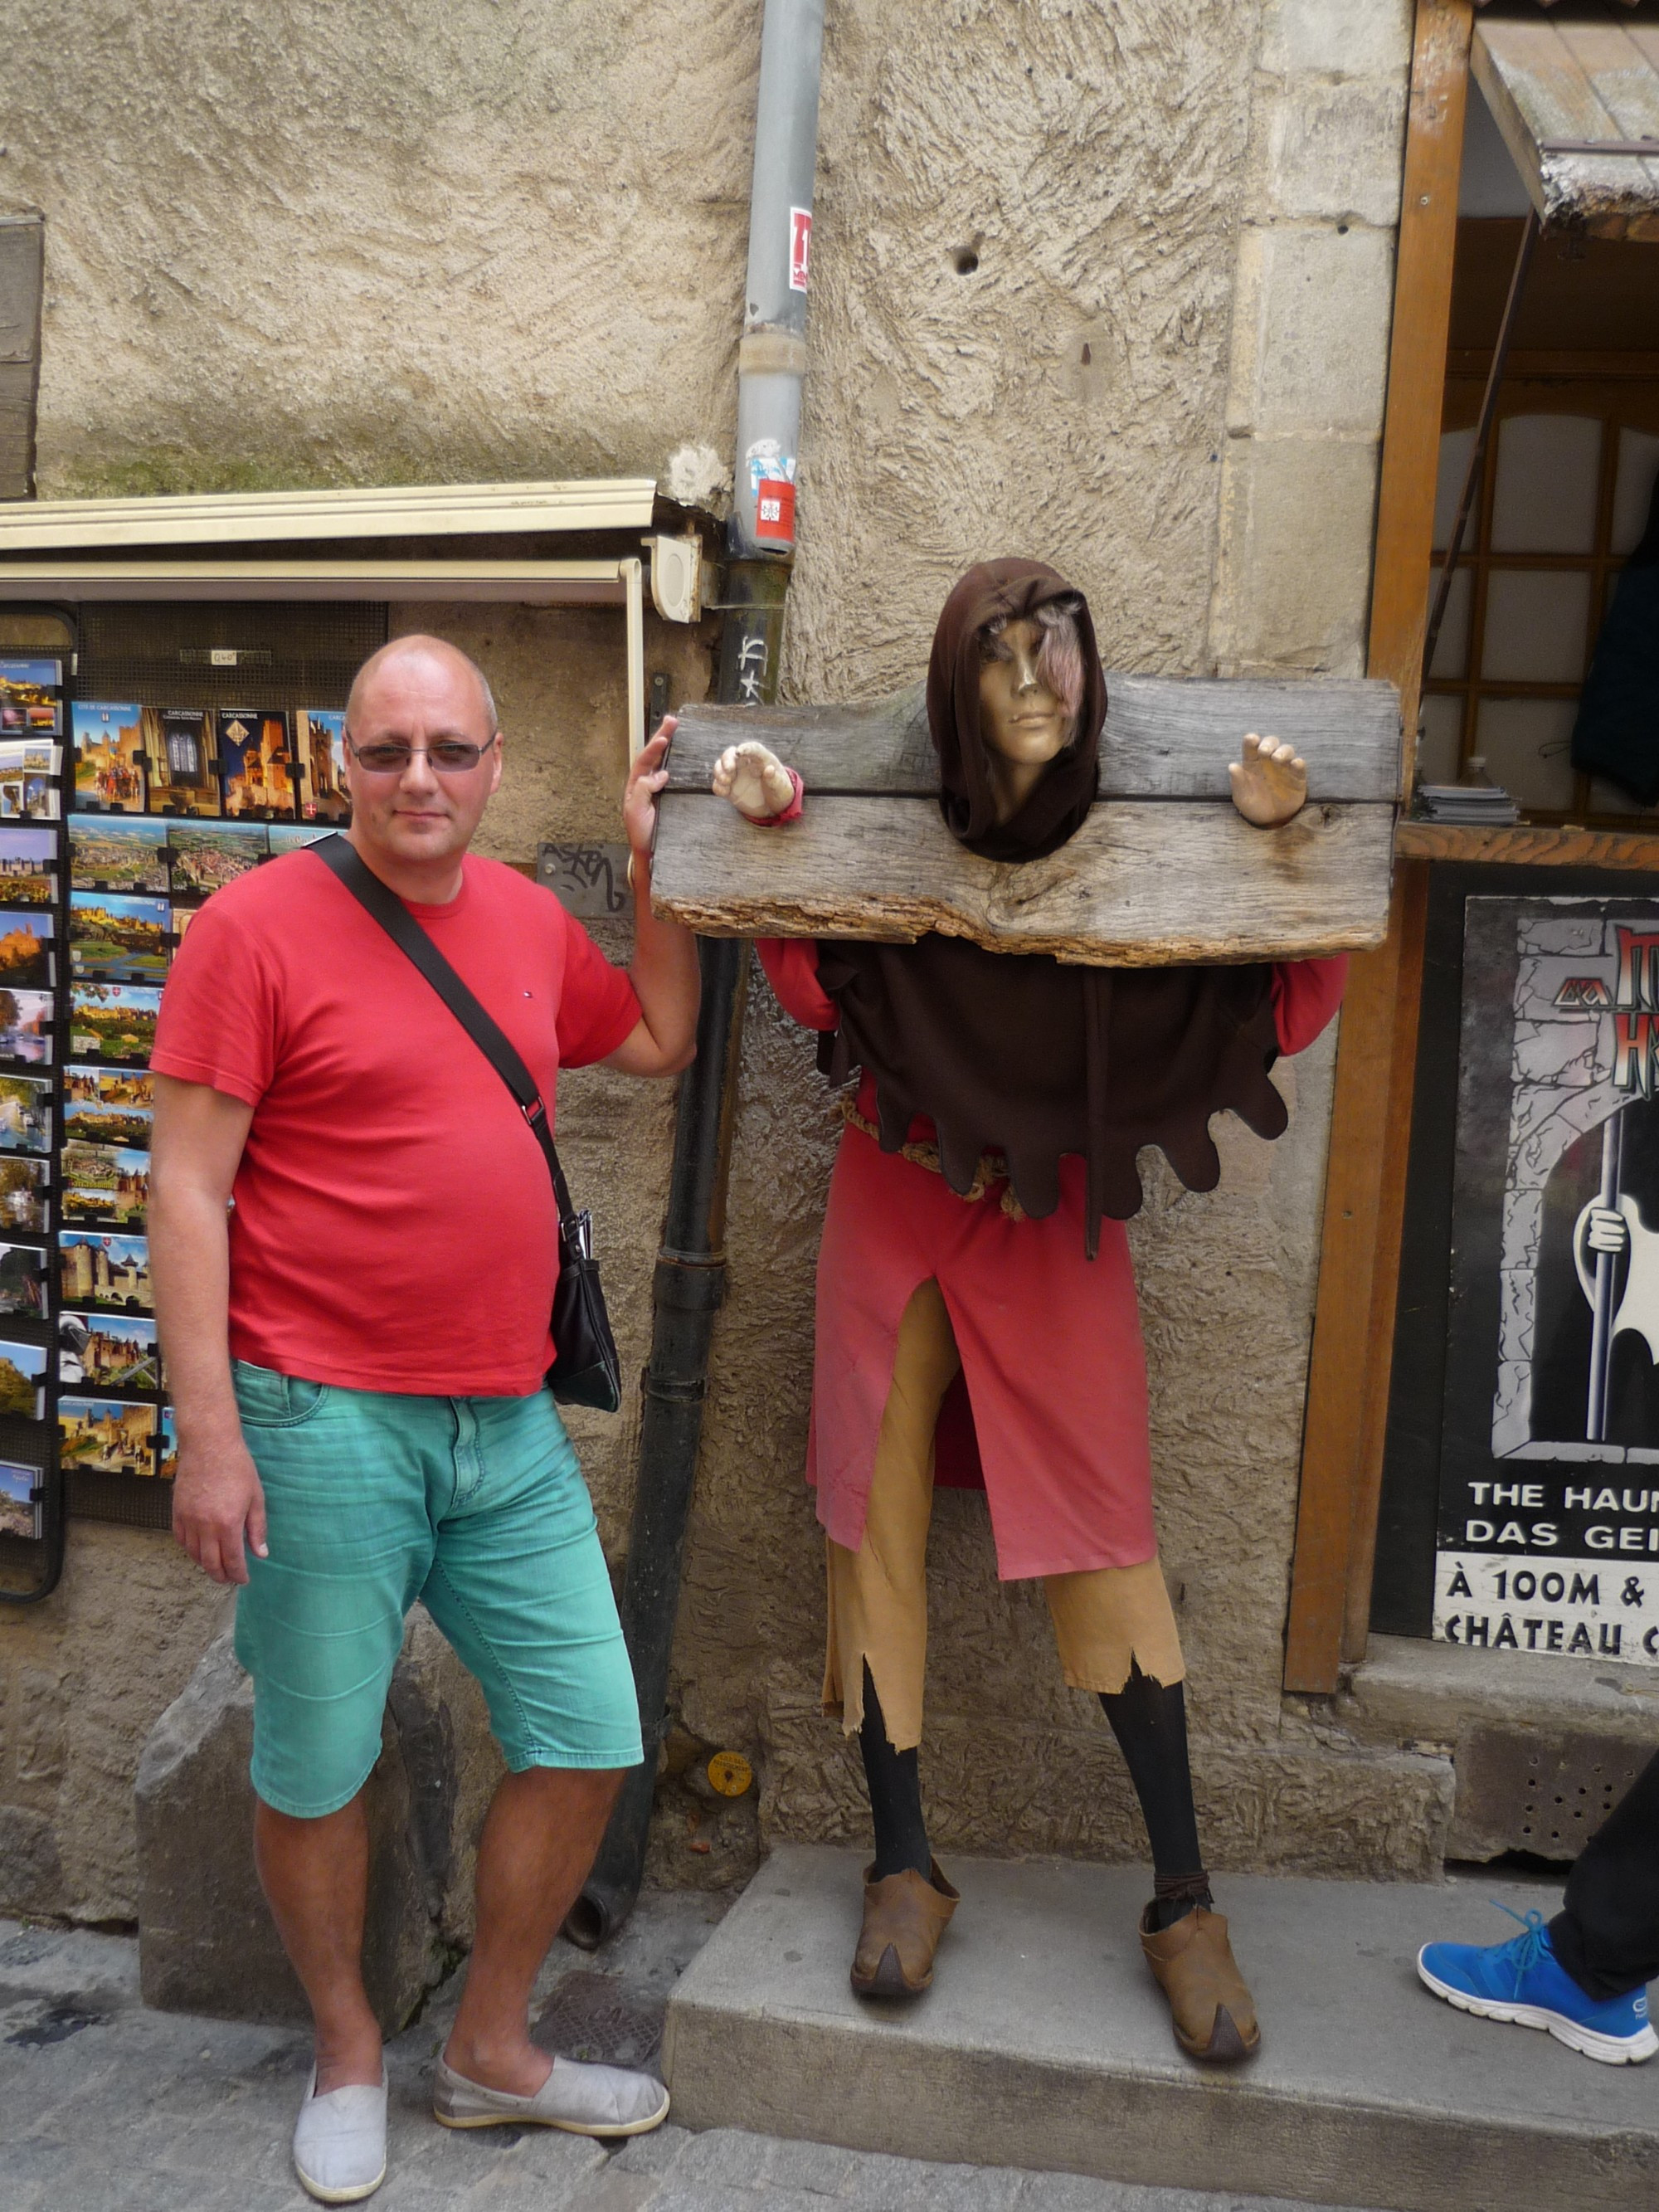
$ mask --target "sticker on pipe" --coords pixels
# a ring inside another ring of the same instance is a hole
[[[810,210],[793,206],[790,210],[790,249],[789,289],[805,295],[809,288],[809,267],[812,216]]]
[[[757,489],[755,532],[757,539],[792,543],[794,537],[795,486],[787,481],[763,478]]]

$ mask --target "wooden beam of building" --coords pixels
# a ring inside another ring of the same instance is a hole
[[[1139,966],[1194,961],[1303,957],[1381,943],[1386,927],[1394,810],[1390,804],[1309,806],[1288,825],[1267,832],[1246,824],[1228,804],[1103,800],[1066,846],[1042,859],[1017,865],[984,860],[962,848],[946,830],[933,796],[811,796],[798,822],[772,830],[745,822],[726,801],[684,792],[664,793],[652,883],[654,910],[707,935],[850,936],[907,943],[930,931],[967,938],[995,951],[1048,954],[1069,963]]]
[[[1188,799],[1230,803],[1229,763],[1239,758],[1243,737],[1251,731],[1292,743],[1306,760],[1311,804],[1392,801],[1399,790],[1401,724],[1398,699],[1389,684],[1364,678],[1274,682],[1170,678],[1111,673],[1108,675],[1109,713],[1101,743],[1099,789],[1102,799]],[[669,764],[671,792],[707,792],[715,760],[728,745],[751,738],[766,744],[802,774],[809,795],[935,795],[939,786],[937,760],[928,735],[922,686],[918,685],[872,704],[822,708],[687,707],[680,712]]]
[[[40,371],[45,222],[39,216],[0,216],[0,500],[30,499],[33,489],[36,417]]]
[[[1329,1695],[1339,1686],[1342,1661],[1359,1646],[1366,1616],[1389,1375],[1413,1042],[1419,976],[1408,941],[1412,912],[1403,880],[1389,943],[1354,963],[1341,1018],[1324,1208],[1318,1303],[1310,1361],[1284,1682],[1289,1691]],[[1419,0],[1416,15],[1379,497],[1368,669],[1399,686],[1407,732],[1405,788],[1412,775],[1431,568],[1469,55],[1474,25],[1473,0]]]

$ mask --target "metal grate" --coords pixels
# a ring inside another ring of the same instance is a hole
[[[1491,1844],[1491,1856],[1507,1850],[1523,1851],[1555,1863],[1574,1860],[1653,1755],[1653,1745],[1586,1732],[1549,1737],[1493,1727],[1476,1727],[1459,1746],[1455,1761],[1459,1827],[1476,1830]]]
[[[172,1524],[173,1484],[170,1480],[91,1472],[70,1468],[64,1474],[64,1510],[70,1517],[94,1519],[155,1530],[170,1530]]]
[[[389,611],[383,603],[295,601],[279,602],[89,602],[82,607],[76,692],[82,699],[114,699],[153,707],[241,707],[256,687],[260,706],[343,709],[352,678],[363,660],[387,640]]]

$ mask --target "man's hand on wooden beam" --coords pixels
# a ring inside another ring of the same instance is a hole
[[[1264,828],[1277,827],[1291,820],[1303,808],[1307,798],[1306,765],[1290,744],[1250,732],[1243,738],[1241,760],[1230,764],[1232,801],[1240,814],[1253,825]]]
[[[714,763],[711,787],[715,796],[727,799],[744,817],[763,820],[783,814],[793,805],[796,787],[789,771],[766,745],[752,740],[726,748]]]

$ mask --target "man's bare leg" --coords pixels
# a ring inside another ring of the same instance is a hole
[[[463,1997],[443,2056],[447,2065],[469,2081],[515,2095],[534,2096],[550,2075],[552,2060],[528,2038],[528,2006],[532,1987],[549,1949],[591,1868],[623,1778],[623,1771],[536,1768],[504,1777],[495,1795],[481,1836],[476,1881],[477,1929]]]
[[[318,2096],[353,2083],[378,2084],[382,2077],[381,2033],[363,1986],[362,1962],[368,1867],[368,1822],[361,1794],[338,1812],[316,1819],[296,1819],[258,1802],[255,1820],[255,1856],[258,1875],[285,1950],[304,1989],[314,2017]]]

